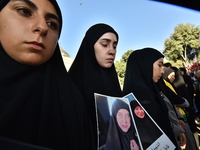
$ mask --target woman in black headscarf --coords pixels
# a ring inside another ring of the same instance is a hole
[[[116,48],[118,41],[118,35],[114,29],[108,25],[104,24],[96,24],[88,29],[82,42],[76,57],[69,71],[70,76],[82,94],[93,125],[94,133],[97,133],[96,115],[95,104],[94,93],[97,93],[112,96],[122,96],[120,87],[117,75],[114,64],[114,61],[116,53]],[[105,58],[98,58],[99,53],[104,53]],[[104,129],[101,129],[101,131],[107,131],[108,125],[104,125]],[[102,65],[101,61],[105,61]],[[99,123],[107,121],[103,120]],[[105,110],[109,110],[106,107]]]
[[[188,101],[186,99],[182,98],[182,96],[178,93],[176,88],[175,87],[173,83],[175,79],[175,71],[173,69],[169,68],[164,68],[164,72],[162,76],[162,78],[164,82],[165,86],[164,85],[165,89],[165,92],[172,104],[183,107],[188,107],[189,105]]]
[[[152,48],[145,48],[143,49],[134,51],[129,57],[127,64],[127,65],[124,84],[124,88],[123,90],[124,94],[128,94],[128,93],[132,92],[139,101],[144,108],[158,125],[164,132],[174,144],[177,148],[177,143],[171,127],[170,122],[168,116],[168,110],[166,106],[155,85],[155,82],[157,82],[163,72],[162,68],[163,60],[164,56],[158,51]],[[142,135],[140,136],[144,136],[146,135]]]
[[[116,99],[112,105],[112,116],[111,116],[109,128],[107,142],[106,140],[105,150],[137,150],[141,149],[139,147],[138,140],[136,136],[136,132],[134,127],[133,124],[132,118],[130,112],[130,110],[127,104],[122,100]]]
[[[89,123],[90,123],[81,94],[73,84],[68,75],[64,66],[59,47],[57,42],[61,31],[62,21],[61,13],[58,5],[55,0],[34,0],[26,1],[0,0],[0,7],[0,73],[0,136],[11,139],[35,145],[46,147],[57,150],[93,149],[91,146],[92,140]]]

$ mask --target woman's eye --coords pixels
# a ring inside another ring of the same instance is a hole
[[[30,10],[31,9],[29,9],[25,7],[21,7],[23,8],[18,8],[17,11],[23,15],[26,16],[31,16],[32,14]]]
[[[125,114],[127,115],[125,116],[129,118],[131,116],[129,114]]]
[[[107,47],[107,45],[106,44],[102,44],[103,47]]]
[[[51,21],[47,21],[48,26],[49,26],[53,29],[57,29],[57,24],[55,22]]]

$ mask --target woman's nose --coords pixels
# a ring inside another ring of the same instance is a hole
[[[112,46],[110,46],[109,49],[109,54],[111,55],[115,55],[116,51],[116,49]]]
[[[46,36],[48,32],[48,26],[45,18],[41,17],[37,17],[39,18],[35,19],[34,18],[35,22],[33,25],[33,32],[36,33],[40,34],[42,36]]]

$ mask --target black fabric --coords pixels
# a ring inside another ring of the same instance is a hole
[[[127,64],[123,91],[125,95],[131,92],[132,92],[140,102],[145,109],[165,133],[171,140],[177,148],[177,143],[175,139],[175,137],[172,130],[168,116],[168,111],[167,107],[165,103],[161,97],[152,78],[153,76],[153,63],[164,56],[158,51],[154,49],[150,48],[145,48],[143,49],[134,51],[129,57]]]
[[[111,68],[102,68],[97,62],[95,55],[94,49],[94,45],[99,38],[104,34],[108,32],[112,32],[113,33],[117,36],[117,41],[118,39],[118,35],[114,29],[108,25],[104,24],[96,24],[89,28],[82,42],[76,57],[70,69],[69,70],[69,74],[72,79],[78,88],[81,92],[84,98],[85,103],[91,119],[93,126],[94,132],[96,133],[97,131],[96,116],[95,104],[94,93],[97,93],[112,96],[122,96],[120,87],[117,75],[114,64],[113,64]]]
[[[10,0],[1,0],[0,3],[0,10],[2,10],[7,4]]]
[[[52,150],[52,149],[41,147],[33,145],[32,145],[25,143],[13,140],[12,140],[5,138],[0,137],[0,149],[3,150]]]
[[[138,145],[138,141],[136,136],[135,135],[135,130],[133,124],[132,118],[130,119],[131,123],[131,125],[128,131],[127,132],[123,132],[119,126],[117,122],[116,116],[118,111],[121,109],[126,109],[129,113],[130,115],[130,110],[128,106],[124,101],[117,99],[116,99],[113,104],[112,107],[112,116],[111,116],[109,128],[107,141],[106,143],[105,150],[131,150],[130,146],[130,142],[131,140],[135,140]]]
[[[191,106],[194,106],[193,102],[194,94],[194,89],[193,82],[191,78],[188,74],[184,73],[186,74],[183,74],[183,78],[186,85],[187,83],[187,85],[186,89],[189,97],[189,101]]]
[[[75,87],[70,80],[63,64],[61,56],[58,47],[52,58],[46,63],[40,66],[34,67],[27,66],[17,63],[8,56],[1,47],[0,52],[0,92],[0,135],[9,138],[37,145],[48,147],[54,149],[79,149],[86,146],[85,144],[89,144],[89,135],[90,133],[89,122],[82,98],[79,92]]]
[[[2,46],[0,44],[0,119],[0,136],[31,144],[50,148],[56,150],[64,150],[68,149],[72,150],[85,149],[91,149],[92,138],[90,130],[90,123],[81,94],[72,82],[65,68],[60,52],[58,44],[52,57],[44,64],[37,66],[28,66],[17,62],[7,55]],[[0,0],[0,8],[3,8],[8,1],[4,0]],[[53,4],[57,2],[52,0]],[[58,8],[54,5],[57,10]]]

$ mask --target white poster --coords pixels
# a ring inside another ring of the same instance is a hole
[[[176,148],[171,141],[153,120],[140,104],[133,94],[131,93],[123,98],[115,97],[108,96],[95,93],[96,109],[97,114],[98,134],[98,150],[173,150]]]

